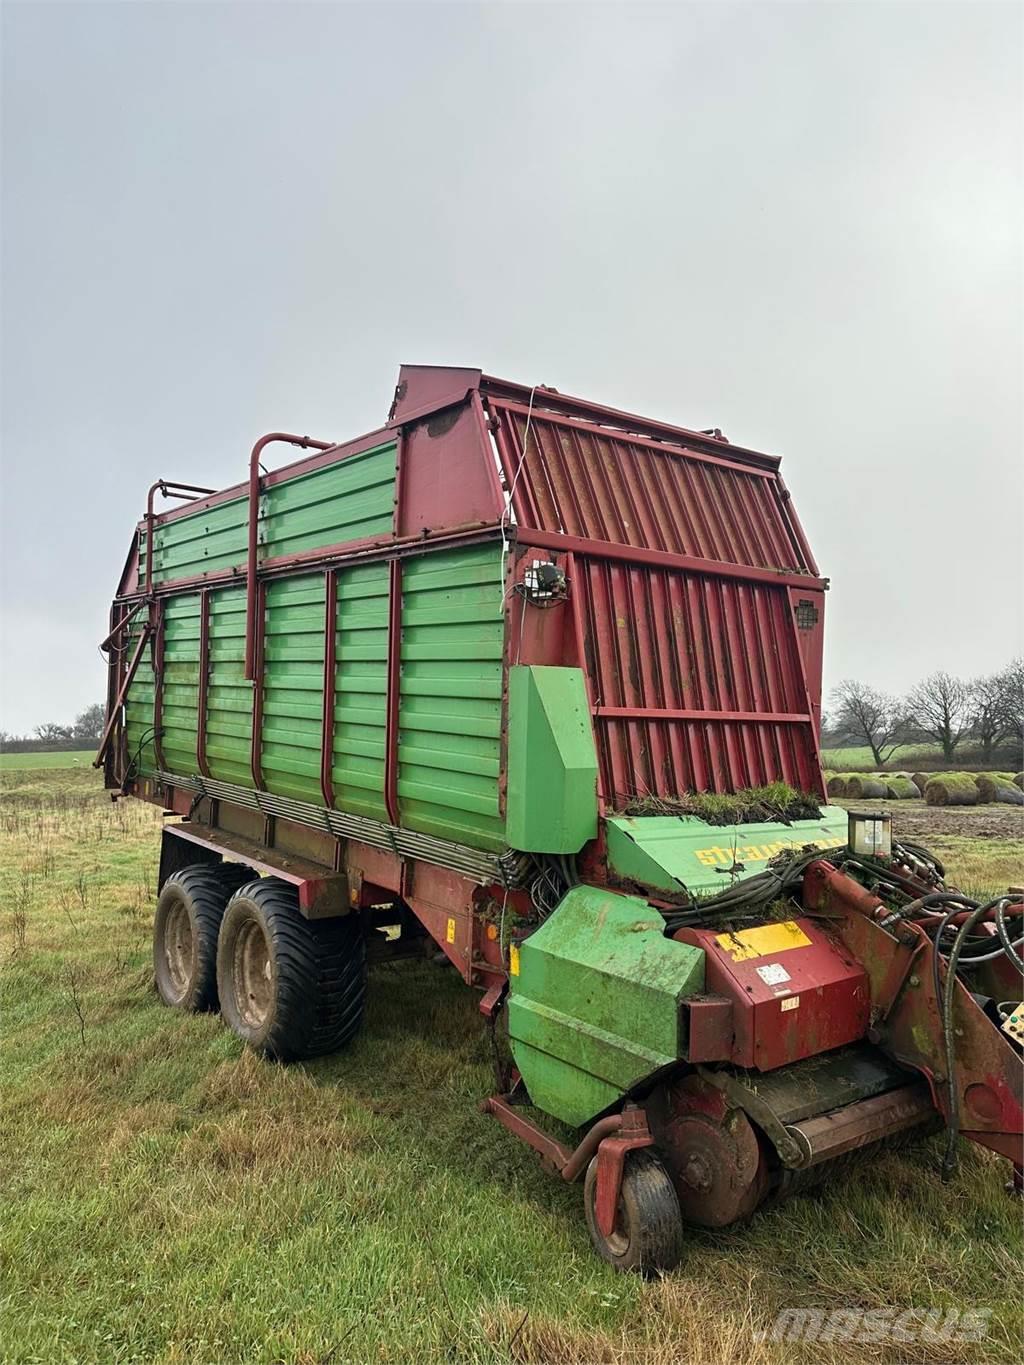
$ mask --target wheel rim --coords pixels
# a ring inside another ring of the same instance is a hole
[[[630,1241],[626,1227],[625,1213],[621,1198],[616,1209],[614,1225],[611,1234],[604,1239],[611,1254],[618,1258],[623,1257],[629,1249]]]
[[[235,944],[233,970],[233,993],[238,1015],[246,1026],[258,1030],[264,1025],[270,1012],[272,1000],[272,970],[268,943],[262,927],[256,920],[249,920],[241,926]]]
[[[186,907],[182,902],[176,902],[169,911],[165,925],[164,938],[164,953],[169,981],[176,999],[181,999],[187,993],[194,971],[194,942],[191,920]]]

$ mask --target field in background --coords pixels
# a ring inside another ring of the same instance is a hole
[[[882,768],[887,771],[920,769],[924,771],[1018,771],[1020,753],[1000,752],[986,763],[982,758],[977,745],[965,744],[958,747],[952,761],[946,761],[938,747],[930,743],[900,745]],[[828,748],[822,750],[822,763],[824,768],[836,772],[879,771],[868,746]]]
[[[52,752],[0,752],[0,771],[46,769],[89,768],[97,752],[95,747],[89,750]]]
[[[185,1017],[160,1006],[152,989],[148,949],[160,814],[140,802],[109,803],[93,770],[23,771],[0,774],[0,1008],[4,1039],[0,1055],[0,1360],[120,1362],[469,1362],[780,1365],[793,1360],[847,1365],[894,1360],[892,1345],[777,1345],[755,1337],[783,1307],[992,1307],[992,1330],[985,1343],[918,1342],[905,1358],[940,1365],[1015,1359],[1022,1330],[1019,1208],[1003,1194],[1005,1166],[966,1146],[953,1184],[939,1183],[935,1139],[883,1155],[817,1194],[799,1197],[731,1232],[689,1234],[689,1256],[673,1276],[651,1284],[618,1277],[592,1256],[578,1190],[544,1176],[534,1155],[475,1109],[491,1085],[489,1041],[472,992],[451,971],[425,962],[392,964],[372,973],[367,1028],[349,1053],[288,1069],[256,1060],[213,1016]],[[980,824],[937,829],[931,844],[976,892],[1019,877],[1019,842],[1011,837],[971,837]]]

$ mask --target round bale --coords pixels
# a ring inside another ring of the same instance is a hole
[[[851,774],[846,783],[846,795],[848,799],[873,799],[886,798],[886,785],[877,778],[862,774]]]
[[[893,774],[886,777],[885,782],[888,797],[895,800],[918,799],[921,794],[920,789],[909,777]]]
[[[978,787],[970,775],[961,773],[944,773],[932,776],[925,786],[924,794],[926,803],[933,806],[942,806],[953,805],[970,806],[978,804]]]

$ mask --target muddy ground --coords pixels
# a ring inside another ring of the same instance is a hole
[[[894,835],[898,838],[902,834],[916,841],[926,843],[928,836],[944,835],[981,839],[1024,839],[1024,807],[992,804],[972,807],[942,807],[928,806],[921,800],[892,802],[874,801],[845,801],[833,799],[833,803],[858,811],[884,810],[892,814]]]

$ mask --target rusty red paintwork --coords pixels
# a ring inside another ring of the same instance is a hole
[[[647,1114],[651,1129],[674,1183],[684,1220],[701,1226],[724,1227],[753,1213],[769,1191],[769,1177],[766,1155],[746,1114],[730,1105],[723,1093],[692,1072],[656,1088],[646,1103]]]
[[[805,875],[803,886],[804,905],[835,917],[834,930],[867,971],[872,999],[871,1031],[868,1036],[897,1061],[923,1074],[929,1085],[934,1106],[949,1120],[950,1102],[941,1016],[930,966],[934,950],[923,927],[905,919],[896,937],[875,921],[882,902],[825,861],[813,863]],[[981,1009],[967,988],[958,981],[954,996],[957,1068],[956,1083],[962,1135],[1021,1164],[1024,1155],[1024,1072],[1019,1054]],[[922,963],[920,969],[909,973],[893,967],[894,958],[909,958]]]
[[[834,943],[809,919],[793,921],[803,945],[771,950],[754,957],[743,957],[744,947],[737,940],[735,950],[719,941],[727,936],[716,930],[687,928],[676,931],[675,939],[704,949],[706,989],[733,1002],[733,1041],[730,1059],[735,1065],[765,1072],[863,1038],[868,1023],[869,1001],[866,972],[842,945]]]

